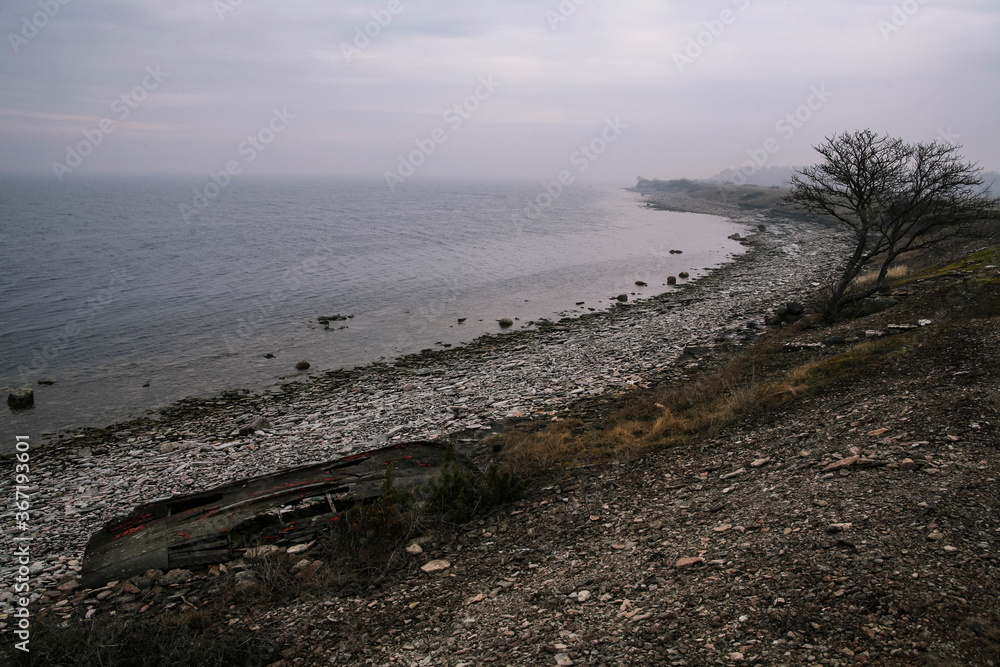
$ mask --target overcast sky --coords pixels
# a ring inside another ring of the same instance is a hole
[[[53,163],[70,164],[66,146],[87,153],[62,178],[105,172],[208,174],[235,162],[243,173],[382,178],[410,161],[418,178],[553,178],[565,168],[584,178],[632,185],[636,176],[702,178],[754,158],[766,166],[814,162],[812,146],[831,133],[867,127],[915,141],[946,137],[964,144],[964,154],[987,169],[1000,169],[1000,3],[995,0],[709,0],[476,0],[179,0],[140,2],[101,0],[9,0],[0,8],[0,171],[54,172]]]

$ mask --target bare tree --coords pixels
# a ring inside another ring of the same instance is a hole
[[[847,258],[826,305],[826,315],[833,315],[846,306],[866,298],[882,288],[888,271],[902,254],[935,245],[951,238],[981,234],[988,223],[997,219],[1000,199],[989,196],[977,164],[962,161],[959,145],[938,142],[910,144],[866,129],[827,138],[825,143],[815,148],[825,160],[820,164],[798,170],[792,179],[790,192],[782,201],[811,213],[831,217],[847,228],[854,243],[852,254]],[[872,284],[857,288],[855,281],[869,267],[878,268],[877,278]]]

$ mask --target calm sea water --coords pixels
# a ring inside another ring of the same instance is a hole
[[[188,396],[209,396],[229,388],[263,388],[295,373],[295,362],[307,359],[313,371],[357,365],[498,332],[498,318],[518,318],[515,329],[541,317],[555,318],[609,307],[622,292],[651,296],[665,289],[666,277],[686,269],[694,275],[743,249],[726,237],[742,228],[716,217],[645,210],[639,196],[614,186],[573,185],[551,203],[538,183],[413,183],[390,192],[383,182],[237,180],[198,210],[192,206],[193,188],[205,185],[201,180],[134,178],[75,178],[61,185],[50,178],[0,177],[0,245],[3,249],[0,309],[0,387],[30,386],[36,390],[36,409],[16,413],[2,408],[3,431],[31,434],[85,425],[102,426]],[[355,317],[330,325],[344,329],[324,330],[317,317],[339,315]]]

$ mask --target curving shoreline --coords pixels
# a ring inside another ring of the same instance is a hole
[[[725,334],[753,337],[746,322],[763,318],[772,306],[808,295],[834,262],[839,236],[832,230],[801,223],[767,221],[765,230],[752,235],[749,251],[695,282],[647,300],[542,329],[482,337],[461,348],[403,357],[393,365],[381,364],[313,376],[308,384],[285,385],[280,394],[251,395],[232,392],[214,399],[187,401],[164,411],[159,421],[137,420],[83,433],[50,448],[39,448],[32,460],[33,480],[45,480],[33,490],[33,568],[36,590],[53,587],[78,568],[89,534],[112,517],[151,499],[209,488],[223,482],[344,455],[387,442],[451,437],[489,432],[491,425],[514,419],[551,419],[568,415],[581,398],[623,395],[634,388],[662,382],[681,372],[673,364],[688,346],[713,346]],[[267,418],[271,428],[241,438],[232,432],[258,415]],[[10,480],[3,479],[0,487],[9,492]],[[0,597],[9,600],[9,588]]]

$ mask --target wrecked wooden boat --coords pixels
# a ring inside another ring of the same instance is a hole
[[[108,581],[126,579],[153,569],[165,570],[224,562],[239,558],[238,550],[265,544],[283,545],[304,542],[338,522],[341,513],[359,502],[370,502],[380,497],[387,467],[393,463],[394,485],[399,492],[410,493],[427,483],[445,461],[446,447],[432,442],[415,442],[395,445],[323,463],[303,466],[236,482],[197,493],[171,497],[138,506],[128,516],[114,518],[90,538],[85,551],[81,582],[86,589],[102,586]]]

